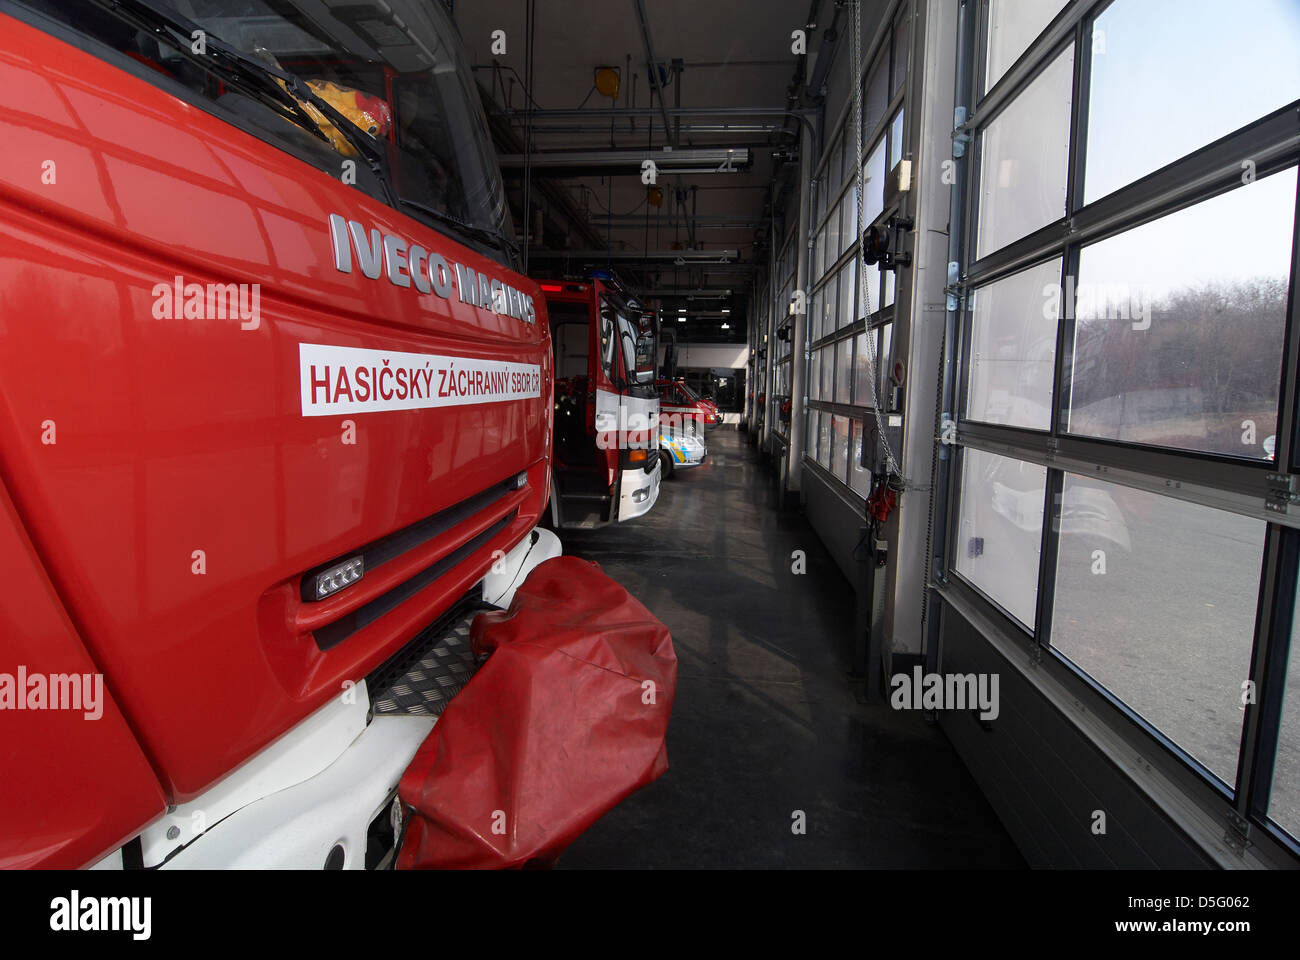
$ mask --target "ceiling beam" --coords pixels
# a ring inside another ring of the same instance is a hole
[[[626,168],[630,171],[640,173],[644,162],[649,159],[664,173],[676,172],[683,167],[704,169],[713,172],[738,172],[752,163],[749,148],[708,147],[677,150],[668,149],[653,151],[641,149],[611,150],[558,150],[532,153],[529,161],[533,169],[564,168]],[[499,166],[516,168],[525,166],[526,156],[520,152],[499,155]]]
[[[686,300],[701,299],[725,299],[733,295],[733,290],[721,288],[715,289],[700,289],[688,287],[658,287],[642,291],[644,296],[653,297],[680,298],[684,296]]]
[[[668,117],[742,117],[775,116],[798,119],[806,124],[812,125],[816,111],[809,108],[798,108],[763,106],[720,106],[716,107],[681,107],[663,108]],[[567,108],[545,109],[536,108],[532,110],[533,119],[626,119],[634,117],[654,117],[660,112],[654,108],[622,107],[618,108],[587,108],[575,109]],[[521,109],[510,109],[502,111],[508,118],[522,120],[527,112]]]
[[[633,250],[617,251],[595,250],[533,250],[530,255],[536,259],[607,260],[632,261],[651,260],[690,263],[712,266],[735,265],[740,255],[738,249],[721,249],[717,250],[674,250],[640,251]]]

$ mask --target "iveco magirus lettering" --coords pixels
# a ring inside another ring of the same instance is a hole
[[[362,274],[372,279],[384,278],[397,287],[412,287],[419,292],[449,299],[454,285],[457,289],[460,301],[501,314],[506,314],[529,323],[535,322],[535,310],[533,298],[512,286],[460,263],[450,263],[440,254],[392,234],[382,234],[378,228],[368,229],[356,220],[348,220],[337,214],[330,214],[329,221],[335,268],[344,273],[352,273],[355,264]]]

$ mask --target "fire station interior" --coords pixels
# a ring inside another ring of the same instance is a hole
[[[670,628],[681,670],[668,743],[670,772],[605,815],[562,857],[562,866],[779,866],[1141,868],[1295,866],[1300,825],[1300,658],[1287,653],[1296,609],[1296,166],[1300,153],[1300,7],[1273,1],[1238,19],[1208,0],[902,0],[579,3],[456,3],[452,11],[472,57],[529,275],[561,282],[608,271],[653,310],[679,377],[719,402],[723,422],[705,429],[706,462],[665,482],[654,510],[632,522],[564,533],[565,551],[599,562]],[[929,674],[993,680],[992,709],[919,693]]]

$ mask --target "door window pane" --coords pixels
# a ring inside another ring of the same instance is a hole
[[[823,411],[818,422],[818,438],[817,461],[822,467],[829,469],[830,463],[832,443],[832,414]]]
[[[991,0],[989,8],[987,54],[984,90],[989,90],[1028,48],[1065,5],[1066,0]]]
[[[852,351],[853,343],[852,339],[844,339],[835,344],[835,374],[836,382],[834,398],[835,403],[850,404],[850,396],[852,376]]]
[[[1289,169],[1082,249],[1080,256],[1069,427],[1072,433],[1175,448],[1270,460],[1275,432],[1290,273],[1297,170]],[[1225,239],[1225,225],[1250,225]]]
[[[864,278],[866,282],[865,303],[859,307],[859,311],[865,311],[865,315],[869,317],[880,311],[886,305],[881,303],[881,270],[879,265],[872,265],[863,263],[862,267]]]
[[[1073,74],[1073,47],[1067,48],[985,127],[980,136],[979,191],[977,257],[982,257],[1064,216],[1065,208]]]
[[[832,417],[832,452],[831,471],[836,478],[847,483],[847,463],[849,439],[849,418],[837,415]]]
[[[808,335],[810,343],[815,342],[823,336],[824,332],[822,328],[822,307],[823,293],[820,288],[812,297],[808,319],[809,330]]]
[[[891,126],[890,143],[890,168],[895,167],[903,158],[903,131],[904,115],[901,108],[895,116]]]
[[[836,206],[824,227],[826,239],[824,269],[829,270],[838,258],[840,252],[839,241],[839,225],[840,207]]]
[[[884,118],[889,99],[888,80],[888,58],[886,50],[881,53],[873,64],[868,76],[866,92],[863,103],[864,115],[862,129],[864,141],[873,132],[875,128]]]
[[[855,231],[857,220],[857,187],[855,182],[846,192],[841,203],[840,222],[840,242],[839,249],[841,254],[849,249],[856,240]]]
[[[818,422],[820,411],[811,408],[808,413],[807,430],[805,441],[805,456],[815,460],[817,456]]]
[[[820,326],[821,336],[828,336],[836,331],[837,293],[836,279],[832,278],[823,288],[821,301],[822,315]]]
[[[1295,838],[1300,839],[1300,604],[1297,604],[1293,618],[1288,668],[1286,677],[1278,743],[1274,766],[1268,812],[1270,818]]]
[[[864,193],[862,222],[864,229],[870,227],[875,219],[881,214],[884,208],[884,183],[886,175],[886,143],[883,137],[870,153],[864,167]]]
[[[893,362],[893,352],[892,335],[894,323],[891,322],[880,327],[880,344],[877,367],[877,388],[881,409],[889,409],[889,396],[891,384],[891,374]]]
[[[842,139],[837,138],[834,143],[827,151],[828,158],[823,173],[823,178],[826,184],[828,202],[835,197],[840,185],[842,154]]]
[[[1110,4],[1095,22],[1090,88],[1084,202],[1102,197],[1300,98],[1300,4],[1293,0],[1252,0],[1237,16],[1227,15],[1221,0],[1132,0]]]
[[[898,19],[895,23],[893,41],[893,68],[891,89],[896,92],[903,82],[905,78],[910,48],[910,20],[908,8],[904,7]]]
[[[962,477],[957,538],[953,546],[955,570],[1025,626],[1034,626],[1046,478],[1046,468],[966,447],[963,452]]]
[[[813,351],[809,364],[808,395],[810,399],[815,400],[821,399],[819,390],[820,386],[820,364],[822,355],[821,351]]]
[[[856,302],[857,292],[854,280],[856,269],[856,258],[848,261],[842,269],[839,275],[839,286],[840,302],[839,323],[841,327],[850,326],[858,319],[859,314]]]
[[[855,339],[854,380],[853,404],[869,407],[873,405],[873,397],[871,389],[870,373],[867,338],[879,336],[874,329],[858,335]]]
[[[829,345],[821,350],[822,357],[820,399],[830,402],[833,397],[834,355],[834,345]]]
[[[849,486],[862,497],[866,498],[870,492],[871,472],[862,466],[862,447],[864,435],[863,422],[855,419],[852,423],[851,436],[849,474]]]
[[[1063,494],[1051,645],[1227,783],[1234,783],[1243,715],[1242,680],[1248,678],[1266,523],[1131,488],[1066,474]]]
[[[972,292],[970,352],[966,417],[977,421],[1046,430],[1051,427],[1055,351],[1060,292],[1060,260],[1055,260],[1020,272],[978,288]]]

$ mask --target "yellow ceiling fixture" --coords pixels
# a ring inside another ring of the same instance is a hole
[[[616,101],[620,88],[620,68],[605,66],[596,68],[594,72],[594,83],[597,93]]]

